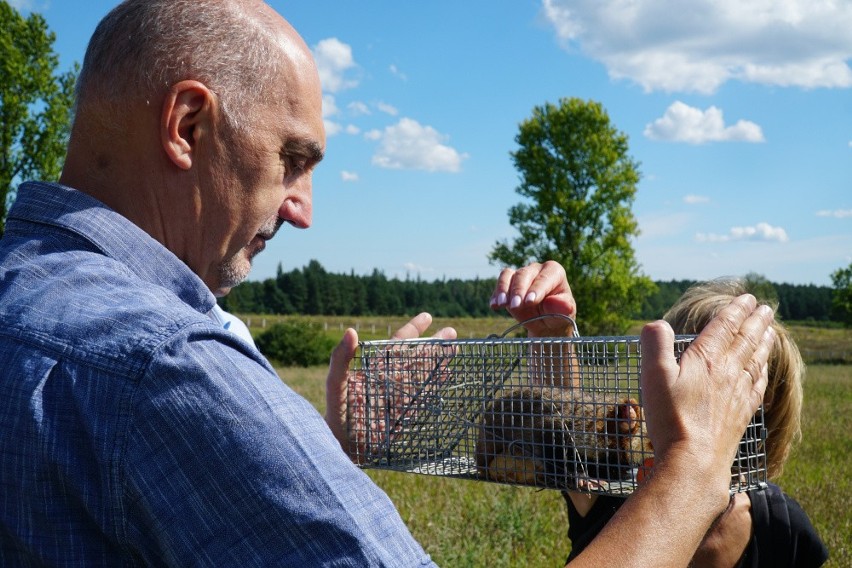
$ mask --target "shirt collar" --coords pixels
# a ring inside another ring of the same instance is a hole
[[[203,314],[209,313],[215,303],[215,298],[200,278],[184,263],[170,251],[137,226],[98,200],[84,193],[57,183],[27,182],[19,186],[17,198],[9,212],[8,221],[16,219],[59,227],[72,232],[91,243],[104,254],[124,264],[142,280],[171,290],[184,302]]]

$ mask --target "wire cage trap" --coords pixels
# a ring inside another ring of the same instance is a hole
[[[354,444],[357,462],[362,467],[612,495],[627,495],[639,486],[652,464],[653,450],[646,434],[639,381],[641,353],[638,337],[579,337],[543,338],[425,339],[361,341],[348,393],[349,435]],[[731,468],[731,493],[755,488],[766,484],[765,431],[762,406],[748,425]],[[678,359],[696,336],[676,336],[674,353]]]

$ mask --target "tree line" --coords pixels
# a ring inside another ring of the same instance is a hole
[[[390,278],[376,268],[368,275],[330,273],[315,259],[305,266],[285,272],[279,264],[276,277],[260,281],[247,281],[234,288],[229,295],[219,300],[221,306],[230,312],[243,314],[388,316],[413,315],[425,310],[438,317],[486,317],[494,314],[487,305],[497,278],[452,279],[424,280],[418,277]],[[825,286],[772,283],[757,277],[760,285],[757,294],[771,300],[777,299],[779,316],[786,321],[811,321],[822,323],[841,320],[832,318],[832,288]],[[635,320],[651,320],[659,318],[695,280],[654,281],[652,289],[645,295],[640,307],[627,316]]]

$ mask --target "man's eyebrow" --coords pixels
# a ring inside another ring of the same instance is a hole
[[[285,145],[285,150],[287,153],[301,155],[316,163],[320,162],[324,157],[324,153],[322,147],[317,143],[313,141],[301,140],[290,140]]]

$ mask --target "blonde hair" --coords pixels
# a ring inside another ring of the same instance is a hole
[[[806,369],[799,350],[786,327],[776,319],[772,324],[776,337],[769,360],[768,383],[764,398],[764,418],[767,431],[766,451],[767,455],[767,474],[770,479],[779,476],[794,444],[801,439],[801,414],[803,394],[802,385]],[[695,285],[688,289],[663,317],[672,327],[676,334],[698,334],[718,312],[736,297],[749,291],[741,280],[734,279],[718,279]],[[759,303],[770,304],[775,310],[778,306],[758,298]]]

